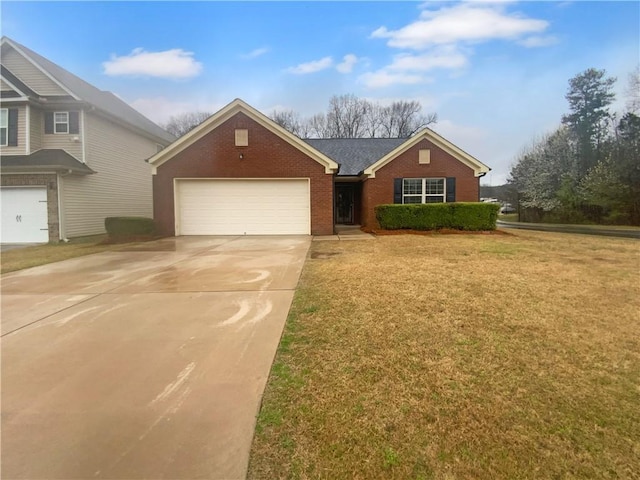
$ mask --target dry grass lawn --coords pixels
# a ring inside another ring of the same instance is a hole
[[[269,381],[257,425],[249,470],[250,479],[463,479],[640,478],[640,244],[637,240],[523,231],[507,235],[383,236],[374,241],[313,242]]]
[[[69,243],[45,244],[13,249],[2,252],[0,256],[1,273],[5,273],[64,260],[81,256],[108,251],[116,250],[123,247],[123,244],[104,244],[107,234],[71,239]]]

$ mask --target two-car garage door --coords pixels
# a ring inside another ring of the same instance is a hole
[[[286,234],[310,234],[310,196],[308,179],[184,179],[175,181],[176,223],[176,235],[263,235]]]

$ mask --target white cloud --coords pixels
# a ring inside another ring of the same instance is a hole
[[[285,70],[289,73],[296,74],[305,74],[314,73],[328,68],[333,65],[333,61],[332,57],[328,56],[322,59],[300,64],[294,67],[290,67]]]
[[[503,2],[492,4],[466,3],[434,10],[423,10],[418,20],[397,30],[390,30],[383,26],[371,33],[371,38],[386,38],[390,47],[420,50],[436,45],[449,44],[460,42],[478,42],[496,39],[516,39],[527,34],[540,33],[548,28],[548,21],[524,17],[519,14],[510,14],[505,12]]]
[[[558,43],[557,37],[549,35],[550,36],[532,36],[524,39],[518,42],[522,46],[529,48],[543,47],[553,45]]]
[[[148,52],[141,48],[136,48],[129,55],[123,56],[112,55],[110,61],[103,62],[104,74],[111,76],[146,76],[175,79],[182,79],[194,77],[200,74],[203,65],[199,62],[195,61],[193,57],[194,53],[185,51],[181,49],[174,49],[158,52]]]
[[[382,69],[375,72],[369,72],[360,76],[360,81],[366,86],[370,88],[379,88],[388,87],[394,85],[408,85],[422,83],[428,81],[420,75],[405,73],[394,73],[384,69]]]
[[[467,66],[467,57],[454,47],[450,46],[434,49],[428,52],[419,55],[407,54],[403,54],[395,55],[392,63],[385,68],[395,71],[428,71],[436,68],[453,69],[458,69]]]
[[[358,57],[353,54],[348,54],[343,57],[343,62],[342,62],[336,66],[336,70],[341,73],[350,73],[355,65],[358,61]]]
[[[253,59],[261,56],[269,52],[271,48],[267,47],[259,47],[261,48],[257,48],[246,54],[241,55],[242,58],[247,59]]]
[[[461,69],[468,64],[466,56],[452,46],[445,46],[433,49],[428,52],[416,55],[406,53],[395,55],[391,64],[377,71],[363,74],[360,79],[368,88],[381,88],[396,85],[405,85],[423,83],[429,83],[433,80],[420,76],[417,72],[426,72],[437,68],[448,69]]]

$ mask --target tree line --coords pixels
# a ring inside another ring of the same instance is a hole
[[[386,106],[378,102],[360,98],[352,94],[331,96],[326,113],[319,113],[307,118],[303,118],[293,110],[276,110],[269,115],[272,120],[292,133],[302,138],[408,138],[427,126],[437,122],[437,113],[423,114],[420,102],[403,100],[395,101]]]
[[[521,220],[578,223],[640,224],[640,106],[640,68],[629,76],[626,109],[623,113],[611,112],[611,106],[615,99],[613,88],[617,80],[608,76],[605,70],[590,68],[570,79],[566,96],[569,106],[569,113],[563,116],[559,128],[535,141],[518,156],[510,172],[509,185],[516,191],[521,209]]]
[[[433,113],[423,114],[420,102],[403,100],[395,101],[388,105],[358,97],[352,94],[331,96],[326,113],[319,113],[306,118],[293,110],[274,110],[268,115],[274,122],[301,138],[408,138],[420,130],[437,122],[437,115]],[[190,112],[173,116],[161,127],[178,137],[190,131],[213,114],[209,112]]]

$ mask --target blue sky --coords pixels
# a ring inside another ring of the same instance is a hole
[[[111,90],[157,123],[165,122],[171,115],[193,110],[215,111],[238,97],[267,114],[276,109],[292,109],[307,117],[325,110],[332,95],[351,94],[385,103],[398,99],[419,100],[425,112],[436,112],[440,121],[432,128],[494,169],[482,182],[496,185],[504,182],[518,153],[535,139],[557,127],[568,106],[564,98],[570,78],[590,67],[601,69],[618,78],[616,110],[623,111],[628,78],[640,62],[640,3],[571,1],[553,2],[478,1],[456,2],[112,2],[15,2],[2,0],[2,33],[34,50],[103,90]]]

